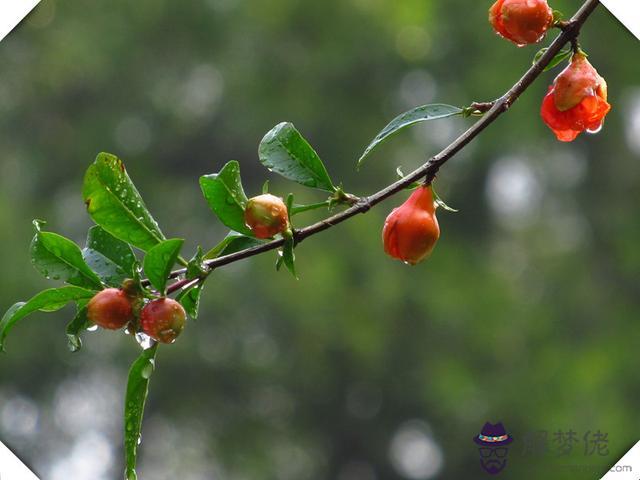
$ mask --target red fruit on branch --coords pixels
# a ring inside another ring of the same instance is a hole
[[[89,302],[87,306],[87,318],[94,324],[106,329],[110,329],[114,330],[124,327],[133,317],[131,301],[124,291],[114,288],[107,288],[96,294]]]
[[[556,78],[542,102],[541,113],[543,120],[556,135],[558,140],[568,142],[573,140],[585,130],[590,133],[594,133],[600,130],[606,115],[611,107],[607,100],[607,85],[605,81],[588,61],[584,53],[579,52],[573,55],[571,62]]]
[[[385,252],[392,257],[412,265],[416,264],[425,259],[431,254],[440,235],[439,225],[435,214],[436,206],[432,189],[430,185],[420,187],[414,191],[404,204],[392,211],[386,219],[383,230],[383,242]]]
[[[143,331],[153,339],[162,343],[173,343],[183,329],[186,321],[186,313],[181,304],[170,298],[161,298],[149,302],[142,310],[140,316],[141,327]]]
[[[263,239],[270,238],[279,233],[282,233],[289,228],[287,207],[281,198],[275,196],[270,194],[264,194],[251,198],[246,205],[244,216],[245,222],[247,226],[257,238]]]
[[[498,34],[519,46],[539,42],[553,23],[553,12],[545,0],[497,0],[489,10],[489,20]]]

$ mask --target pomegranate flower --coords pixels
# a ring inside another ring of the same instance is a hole
[[[607,100],[607,85],[605,81],[588,61],[584,53],[580,52],[573,55],[570,64],[557,76],[544,99],[541,108],[541,114],[544,121],[555,134],[560,141],[568,142],[573,140],[585,130],[590,133],[595,133],[601,129],[605,117],[611,107]]]
[[[545,0],[497,0],[489,10],[489,20],[497,33],[501,36],[521,47],[527,44],[539,42],[544,36],[549,27],[553,24],[553,12]]]
[[[414,265],[427,258],[434,248],[440,234],[438,222],[435,214],[436,206],[431,186],[421,186],[414,191],[404,204],[392,211],[388,216],[385,222],[382,235],[385,253],[408,264]]]

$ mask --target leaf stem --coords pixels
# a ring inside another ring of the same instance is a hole
[[[290,215],[295,215],[307,211],[319,209],[324,207],[328,208],[331,204],[331,200],[328,199],[322,202],[315,203],[306,205],[294,205],[291,210]]]

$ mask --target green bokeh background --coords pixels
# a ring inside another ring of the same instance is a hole
[[[596,479],[639,439],[638,316],[640,312],[640,161],[640,43],[601,6],[584,27],[581,43],[608,84],[613,108],[601,133],[560,144],[539,118],[539,103],[557,70],[543,74],[512,108],[442,170],[438,191],[459,213],[440,212],[441,239],[431,260],[412,268],[387,258],[381,249],[380,232],[385,215],[407,195],[403,194],[302,244],[297,250],[300,281],[274,269],[275,254],[270,253],[215,271],[206,287],[200,314],[175,345],[160,350],[142,432],[141,479],[314,479],[365,480],[484,478],[472,438],[486,421],[502,421],[515,439],[503,479]],[[226,234],[201,197],[197,179],[233,159],[240,160],[246,192],[258,193],[266,177],[279,195],[295,192],[299,201],[321,201],[322,195],[271,176],[257,162],[257,146],[263,134],[279,121],[292,121],[316,148],[334,178],[355,194],[369,194],[394,180],[397,165],[411,171],[470,125],[471,119],[441,120],[401,134],[376,152],[362,172],[355,172],[355,160],[373,135],[396,114],[420,103],[439,102],[462,106],[499,97],[528,67],[538,47],[517,48],[493,34],[485,18],[490,2],[451,0],[326,0],[322,2],[283,0],[118,0],[89,2],[45,0],[0,46],[0,264],[0,307],[4,309],[49,285],[29,266],[31,218],[47,219],[49,228],[82,243],[90,222],[79,195],[84,170],[100,150],[120,155],[166,235],[186,238],[184,254],[213,245]],[[85,334],[85,349],[75,354],[68,352],[63,328],[72,310],[32,316],[13,331],[0,362],[0,436],[46,480],[121,478],[121,415],[127,368],[140,348],[121,333],[101,332]],[[574,430],[579,438],[571,455],[558,458],[554,432]],[[585,455],[584,434],[607,433],[608,455]],[[570,15],[580,1],[556,0],[552,6]],[[547,438],[548,451],[531,451],[534,433]],[[299,227],[322,216],[315,212],[297,216]]]

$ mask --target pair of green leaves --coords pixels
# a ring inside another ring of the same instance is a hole
[[[315,188],[333,193],[337,190],[332,181],[324,165],[316,152],[291,123],[280,123],[267,133],[260,143],[258,151],[261,163],[268,169],[275,172],[288,179],[308,187]],[[244,211],[248,200],[243,188],[240,173],[240,167],[238,161],[230,161],[217,173],[200,177],[200,185],[204,196],[212,211],[217,215],[221,222],[233,231],[250,237],[253,233],[245,226]]]
[[[338,190],[331,180],[326,168],[317,153],[295,127],[290,123],[284,122],[277,125],[266,134],[260,143],[258,151],[260,161],[267,169],[302,185],[333,193]],[[248,199],[243,188],[240,173],[240,167],[238,161],[229,161],[218,173],[202,176],[199,181],[204,196],[209,206],[224,225],[231,229],[231,233],[218,245],[209,251],[204,258],[208,259],[263,243],[253,238],[252,233],[245,223],[244,213]],[[292,264],[293,258],[291,245],[291,255],[287,255],[287,264]]]
[[[569,47],[559,51],[552,59],[549,63],[543,70],[543,72],[549,71],[564,61],[570,59],[573,55],[573,51],[571,47]],[[536,64],[548,50],[548,47],[544,47],[537,52],[536,53],[532,61],[532,64]]]
[[[115,238],[98,226],[94,226],[89,230],[86,247],[82,250],[72,241],[58,234],[41,230],[42,222],[35,221],[36,232],[31,244],[30,252],[33,266],[47,278],[63,281],[71,285],[42,291],[26,302],[18,302],[7,311],[0,322],[0,347],[4,348],[4,342],[8,333],[15,324],[36,311],[52,312],[60,309],[72,300],[78,304],[78,313],[66,328],[71,350],[77,350],[81,344],[78,334],[87,326],[86,313],[86,302],[105,286],[118,286],[126,278],[132,276],[136,261],[135,256],[129,245]]]

